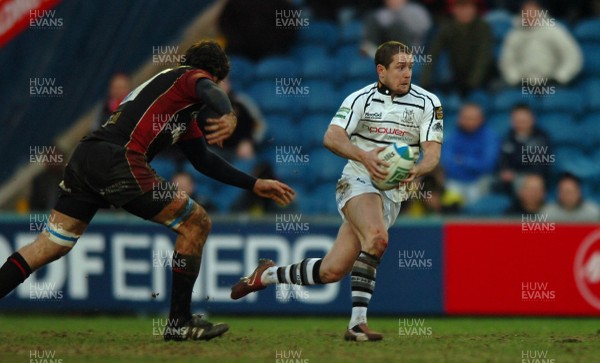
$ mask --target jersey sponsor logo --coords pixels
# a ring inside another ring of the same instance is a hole
[[[387,135],[404,136],[407,134],[407,131],[398,129],[399,128],[387,127],[380,127],[367,125],[363,125],[363,129],[365,129],[370,133]]]
[[[364,119],[368,119],[377,120],[382,118],[382,112],[366,112],[363,117]]]
[[[336,113],[334,117],[335,118],[346,119],[351,110],[350,108],[346,107],[340,107]]]
[[[443,126],[441,122],[440,121],[436,121],[432,126],[431,130],[435,132],[443,132]]]
[[[435,113],[435,119],[440,120],[444,119],[443,118],[443,111],[442,106],[438,106],[440,107],[435,107],[434,111]]]

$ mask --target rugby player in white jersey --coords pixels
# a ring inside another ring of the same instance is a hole
[[[370,330],[367,323],[367,310],[375,285],[376,270],[388,244],[388,229],[397,219],[407,183],[433,170],[439,162],[443,135],[443,113],[439,99],[433,94],[411,83],[413,57],[409,48],[404,44],[391,41],[378,46],[375,61],[378,82],[369,85],[349,95],[334,116],[324,137],[324,145],[334,153],[349,160],[336,187],[336,199],[343,221],[332,249],[322,259],[308,258],[293,265],[277,266],[272,260],[261,259],[255,271],[232,287],[231,298],[236,299],[275,283],[310,285],[330,283],[338,281],[351,271],[352,299],[352,314],[348,328],[344,336],[347,341],[374,341],[382,339],[382,334]],[[424,156],[412,169],[408,177],[395,189],[388,191],[380,191],[371,184],[371,178],[384,179],[387,165],[376,156],[387,145],[397,141],[402,141],[413,147],[417,154],[422,151]]]

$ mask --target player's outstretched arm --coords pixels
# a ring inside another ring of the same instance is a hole
[[[222,158],[209,150],[203,137],[182,141],[178,143],[184,154],[197,171],[220,182],[248,190],[252,190],[257,180],[256,178],[237,169]]]
[[[255,194],[259,196],[264,198],[268,198],[274,200],[278,204],[282,206],[288,205],[294,200],[295,196],[295,192],[292,188],[285,184],[281,182],[275,180],[267,179],[258,179],[254,186],[253,190]]]
[[[353,160],[362,163],[373,177],[377,179],[384,179],[387,175],[387,171],[384,169],[390,165],[378,158],[378,153],[386,147],[378,147],[369,151],[365,151],[351,143],[346,132],[343,128],[336,125],[330,125],[324,137],[324,146],[335,154],[344,158]]]
[[[219,156],[208,150],[205,140],[202,137],[185,141],[179,143],[180,147],[195,169],[208,176],[223,183],[252,191],[259,196],[272,199],[280,205],[286,205],[293,201],[295,194],[294,190],[285,184],[278,181],[266,179],[258,179],[237,169]]]

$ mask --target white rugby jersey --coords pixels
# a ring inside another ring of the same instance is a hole
[[[352,144],[367,151],[379,146],[384,146],[397,141],[401,141],[411,146],[417,156],[420,152],[420,143],[426,141],[443,142],[443,113],[441,103],[435,95],[416,85],[412,84],[409,92],[402,96],[396,96],[392,99],[390,92],[385,86],[373,83],[351,94],[345,99],[333,118],[330,124],[342,127],[348,135]],[[369,179],[369,173],[362,163],[350,159],[343,170],[345,174],[361,176]],[[402,191],[395,189],[388,192],[393,201],[401,201]]]

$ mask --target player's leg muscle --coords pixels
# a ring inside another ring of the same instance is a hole
[[[349,200],[344,207],[343,211],[353,230],[359,238],[363,251],[371,255],[381,258],[387,248],[388,240],[388,235],[384,220],[382,199],[380,195],[375,193],[368,193],[359,195]]]
[[[201,251],[208,235],[212,227],[212,223],[206,211],[198,204],[189,198],[173,199],[158,215],[153,218],[153,221],[164,224],[171,228],[179,234],[176,244],[176,250],[183,254],[198,255]]]
[[[323,259],[320,269],[320,275],[322,283],[332,283],[340,280],[350,272],[354,262],[358,256],[361,250],[361,245],[358,238],[350,226],[348,222],[344,222],[340,228],[336,239],[332,248]]]

